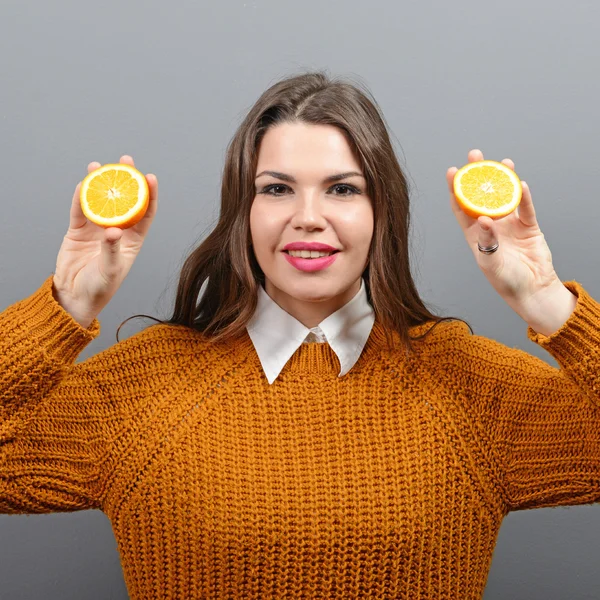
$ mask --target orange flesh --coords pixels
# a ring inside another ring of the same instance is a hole
[[[498,169],[487,166],[482,167],[468,171],[461,177],[461,187],[464,197],[468,199],[473,205],[495,209],[510,203],[513,199],[514,185],[508,175]]]
[[[86,194],[87,202],[91,211],[95,214],[104,218],[112,218],[124,215],[138,203],[139,183],[127,172],[115,170],[103,173],[92,180]]]

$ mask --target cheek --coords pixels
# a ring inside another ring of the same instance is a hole
[[[277,224],[274,220],[272,215],[266,210],[262,210],[260,206],[253,205],[250,212],[250,230],[252,242],[255,249],[255,253],[260,254],[267,253],[272,251],[272,247],[276,247],[278,240],[278,231]]]
[[[340,219],[340,227],[345,233],[349,240],[354,246],[369,245],[373,234],[374,223],[372,210],[370,205],[366,206],[359,206],[355,207],[351,210],[344,212]]]

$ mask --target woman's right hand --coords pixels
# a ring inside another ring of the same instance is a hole
[[[140,250],[157,210],[158,196],[158,180],[153,174],[147,174],[146,178],[149,188],[149,204],[145,215],[137,224],[124,230],[117,227],[104,228],[88,220],[83,213],[80,202],[80,194],[81,182],[76,186],[72,201],[70,216],[70,225],[59,251],[53,281],[53,293],[56,300],[83,327],[87,328],[112,298],[127,275]],[[121,157],[120,162],[135,166],[132,158],[126,155]],[[97,162],[93,162],[88,165],[88,174],[102,166]]]

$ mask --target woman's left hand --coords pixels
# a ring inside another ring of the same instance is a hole
[[[525,181],[521,181],[523,190],[522,199],[517,209],[504,217],[498,219],[482,216],[476,219],[469,216],[461,210],[453,191],[453,181],[458,168],[452,167],[447,170],[447,180],[452,209],[480,268],[493,287],[508,304],[526,320],[529,314],[535,311],[535,307],[543,303],[542,298],[562,283],[558,277],[552,263],[552,255],[538,224],[529,188]],[[482,151],[475,149],[468,153],[468,162],[484,160]],[[478,250],[478,242],[483,247],[490,247],[499,242],[499,247],[494,253],[486,254]],[[514,162],[507,158],[500,162],[514,170]]]

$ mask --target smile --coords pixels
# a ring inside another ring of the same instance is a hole
[[[337,258],[337,255],[341,252],[335,251],[328,255],[315,258],[310,258],[296,257],[291,255],[286,251],[282,251],[287,261],[298,270],[306,272],[312,272],[322,270],[333,264]]]

